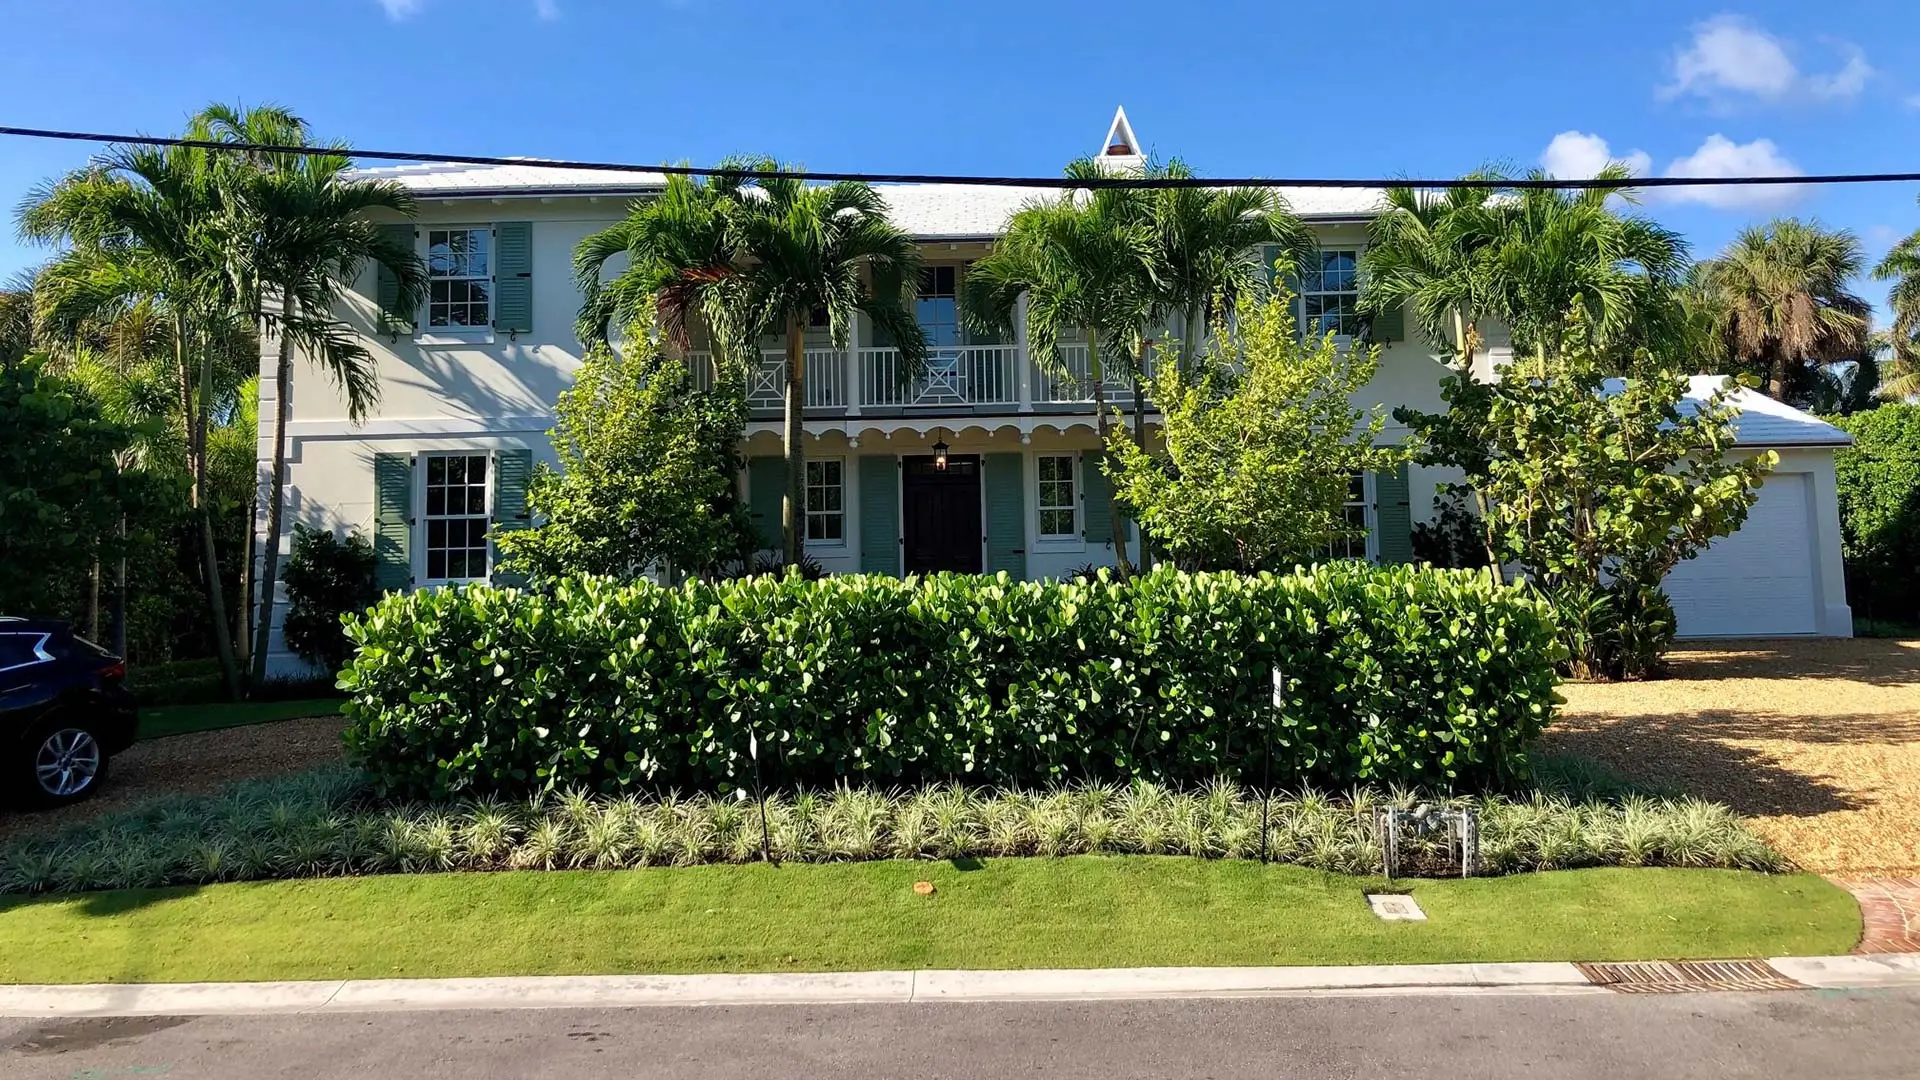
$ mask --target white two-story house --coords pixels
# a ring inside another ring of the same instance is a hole
[[[430,165],[369,169],[360,175],[400,181],[418,200],[417,220],[387,224],[414,244],[431,272],[429,298],[417,312],[395,312],[383,274],[368,268],[341,316],[361,333],[380,370],[380,403],[362,423],[351,423],[341,394],[302,364],[292,394],[286,520],[371,536],[383,588],[410,589],[489,579],[497,569],[489,537],[496,525],[526,523],[525,488],[535,462],[555,460],[547,435],[557,394],[569,385],[583,351],[573,326],[581,302],[570,271],[574,246],[664,186],[659,173],[574,170],[530,163],[498,166]],[[845,349],[833,348],[823,327],[809,343],[806,425],[807,554],[832,572],[1004,571],[1021,578],[1048,578],[1114,562],[1117,538],[1101,511],[1106,497],[1090,389],[1084,378],[1054,378],[1035,364],[1020,341],[976,341],[961,324],[957,306],[969,263],[987,252],[1016,209],[1045,190],[915,183],[881,186],[893,220],[918,241],[925,266],[916,312],[933,352],[919,377],[901,379],[898,355],[860,324]],[[1744,396],[1741,446],[1776,449],[1783,459],[1745,528],[1669,578],[1685,635],[1850,634],[1842,576],[1831,451],[1847,436],[1814,418],[1752,394]],[[1321,245],[1300,275],[1300,311],[1314,324],[1349,340],[1359,332],[1357,266],[1380,192],[1354,189],[1289,189],[1281,192]],[[1406,562],[1412,524],[1433,516],[1436,485],[1458,477],[1418,466],[1353,479],[1348,518],[1365,534],[1332,555]],[[769,548],[776,548],[785,478],[779,431],[783,358],[773,340],[751,385],[742,492]],[[1368,329],[1381,348],[1379,372],[1355,403],[1441,409],[1442,358],[1408,321],[1390,316]],[[263,346],[260,535],[263,539],[272,443],[274,344]],[[1122,112],[1111,125],[1101,153],[1120,169],[1139,162],[1140,146]],[[275,628],[269,670],[298,671]],[[1085,354],[1067,346],[1067,367],[1085,372]],[[1131,387],[1114,384],[1110,401],[1130,401]]]

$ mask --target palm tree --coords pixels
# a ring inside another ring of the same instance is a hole
[[[36,306],[42,325],[76,327],[88,322],[101,323],[143,301],[166,314],[186,438],[191,500],[199,521],[203,570],[214,639],[231,697],[240,697],[240,681],[227,624],[207,485],[206,438],[215,391],[215,346],[229,330],[238,307],[227,269],[221,238],[223,209],[211,154],[196,148],[113,147],[92,166],[32,191],[18,211],[21,238],[65,247],[36,283]]]
[[[1889,362],[1883,366],[1879,393],[1885,398],[1902,399],[1920,395],[1920,231],[1916,231],[1897,243],[1872,271],[1876,279],[1894,281],[1888,297],[1893,316],[1889,339]]]
[[[1179,353],[1179,371],[1183,380],[1190,378],[1193,355],[1207,327],[1220,322],[1242,297],[1257,290],[1271,267],[1263,265],[1262,247],[1276,245],[1295,265],[1304,262],[1315,246],[1311,235],[1291,212],[1285,200],[1269,188],[1151,188],[1148,200],[1160,307],[1182,317],[1183,331]],[[1161,166],[1147,165],[1148,178],[1191,179],[1195,173],[1177,157]]]
[[[1493,216],[1486,204],[1490,194],[1486,189],[1450,188],[1441,193],[1399,186],[1386,189],[1383,207],[1370,224],[1369,244],[1361,259],[1363,287],[1359,307],[1370,318],[1405,307],[1431,342],[1451,341],[1458,366],[1469,369],[1482,341],[1478,322],[1495,307],[1489,268],[1481,256],[1494,237]],[[1468,178],[1481,178],[1490,174],[1482,172]]]
[[[1125,368],[1133,363],[1131,348],[1150,321],[1158,303],[1158,245],[1147,215],[1136,213],[1125,200],[1087,197],[1083,191],[1063,190],[1058,196],[1035,200],[1016,212],[990,254],[972,265],[961,301],[969,325],[984,333],[1009,332],[1020,297],[1025,294],[1027,347],[1034,360],[1057,378],[1070,374],[1060,348],[1062,332],[1075,327],[1086,334],[1097,429],[1103,447],[1108,442],[1109,414],[1105,393],[1105,373],[1110,360]],[[1124,521],[1118,504],[1109,497],[1108,510],[1112,523],[1119,572],[1123,578],[1132,573],[1124,542]]]
[[[1819,366],[1858,358],[1867,350],[1870,305],[1847,289],[1850,280],[1861,272],[1864,260],[1859,240],[1847,230],[1828,231],[1816,223],[1787,218],[1743,230],[1720,257],[1700,265],[1698,284],[1710,301],[1715,334],[1735,361],[1765,374],[1768,395],[1782,401],[1804,389]]]
[[[424,300],[427,270],[410,245],[393,241],[368,216],[376,212],[411,218],[415,209],[411,195],[398,183],[353,180],[346,148],[335,144],[324,154],[251,153],[224,157],[219,171],[227,271],[245,308],[278,334],[273,458],[258,612],[252,630],[251,671],[255,684],[264,679],[282,533],[286,476],[286,431],[290,418],[294,352],[297,346],[344,391],[350,420],[361,420],[378,398],[378,373],[372,357],[334,313],[346,287],[370,261],[389,269],[398,283],[399,308],[407,310]],[[214,105],[195,118],[193,136],[217,141],[276,146],[312,146],[308,125],[286,110],[269,106],[242,111]]]
[[[1686,245],[1679,235],[1643,216],[1618,214],[1608,201],[1624,193],[1617,189],[1453,189],[1442,197],[1397,187],[1388,191],[1386,209],[1373,224],[1373,242],[1362,262],[1367,280],[1361,307],[1371,315],[1405,303],[1433,340],[1451,340],[1464,365],[1478,347],[1478,320],[1491,317],[1508,325],[1517,351],[1533,352],[1539,364],[1560,353],[1570,311],[1580,308],[1592,346],[1615,354],[1642,347],[1670,348],[1684,320],[1676,292],[1688,266]],[[1627,179],[1630,173],[1614,164],[1598,173],[1599,179]],[[1500,180],[1500,173],[1485,169],[1473,177]],[[1547,179],[1536,170],[1527,179]]]

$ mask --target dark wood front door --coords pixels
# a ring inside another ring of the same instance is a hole
[[[903,458],[902,502],[902,536],[906,574],[951,571],[978,573],[982,570],[982,533],[980,459],[976,456],[950,455],[945,470],[937,469],[932,456],[911,456]]]

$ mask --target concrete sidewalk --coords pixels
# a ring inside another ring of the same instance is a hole
[[[850,973],[641,976],[574,976],[288,982],[0,986],[0,1017],[51,1017],[313,1013],[668,1006],[1130,1000],[1305,995],[1480,994],[1572,995],[1612,993],[1570,963],[1514,963],[1244,968],[1161,968],[995,971],[943,970]],[[1920,986],[1920,954],[1771,959],[1776,972],[1810,989],[1854,989]]]

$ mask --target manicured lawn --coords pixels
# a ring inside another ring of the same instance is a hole
[[[1833,954],[1852,948],[1861,926],[1849,896],[1818,878],[1704,870],[1585,870],[1466,881],[1418,881],[1413,890],[1431,922],[1382,924],[1366,911],[1362,879],[1244,861],[1084,857],[953,863],[904,862],[398,876],[312,880],[94,894],[0,904],[0,982],[178,981],[565,974],[1113,966],[1321,964]],[[914,895],[915,880],[935,882],[935,896]]]
[[[340,700],[323,698],[288,701],[224,703],[147,707],[140,709],[139,738],[144,740],[196,732],[216,730],[298,718],[339,713]]]

